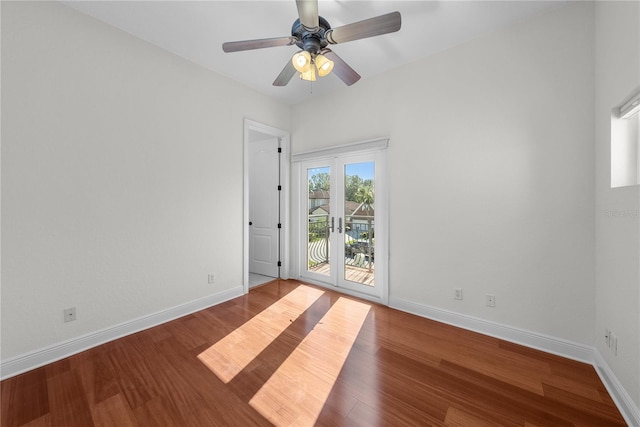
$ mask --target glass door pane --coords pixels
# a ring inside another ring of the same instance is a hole
[[[340,219],[344,218],[344,253],[342,259],[343,276],[346,281],[373,287],[375,285],[374,280],[375,267],[374,263],[375,251],[375,161],[348,163],[344,165],[344,210],[343,215]]]
[[[385,177],[386,151],[377,151],[350,153],[333,157],[306,160],[300,163],[296,173],[300,180],[300,228],[300,244],[299,249],[300,277],[322,286],[332,286],[350,294],[386,303],[387,279],[388,240],[386,206],[387,183]]]
[[[331,199],[330,195],[331,187],[331,167],[317,167],[315,168],[307,168],[308,195],[307,200],[307,264],[307,271],[326,276],[331,276],[330,248],[331,226]]]

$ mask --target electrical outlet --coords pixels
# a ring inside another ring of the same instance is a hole
[[[462,288],[456,288],[454,291],[454,299],[458,300],[462,300],[463,298],[463,292]]]
[[[489,307],[495,307],[495,295],[487,294],[486,297],[486,306]]]
[[[214,284],[215,282],[215,277],[213,273],[209,273],[211,274],[208,274],[208,284]]]
[[[66,322],[75,321],[76,319],[76,309],[77,308],[73,307],[64,310],[64,322]]]

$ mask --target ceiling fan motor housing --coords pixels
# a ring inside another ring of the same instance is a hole
[[[325,33],[332,28],[331,27],[327,20],[320,16],[318,17],[319,23],[319,27],[315,29],[309,29],[305,27],[300,23],[300,19],[296,19],[292,26],[291,35],[297,39],[296,45],[302,49],[308,52],[313,56],[317,54],[330,43],[325,38]]]

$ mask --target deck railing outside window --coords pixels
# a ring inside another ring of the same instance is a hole
[[[372,269],[373,267],[375,255],[375,224],[373,217],[361,216],[347,218],[344,231],[345,257],[345,264],[360,267]],[[308,228],[309,268],[324,263],[328,263],[330,258],[329,246],[330,228],[330,220],[328,215],[310,215],[309,218]]]

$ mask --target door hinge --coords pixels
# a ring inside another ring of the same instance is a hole
[[[282,266],[282,262],[280,261],[278,261],[277,264],[278,267],[281,267]]]
[[[282,228],[282,224],[280,223],[278,223],[277,226],[278,229],[281,229]]]
[[[278,153],[281,153],[282,152],[282,148],[280,147],[278,147]]]
[[[282,186],[280,185],[278,185],[277,190],[280,191],[282,190]]]

